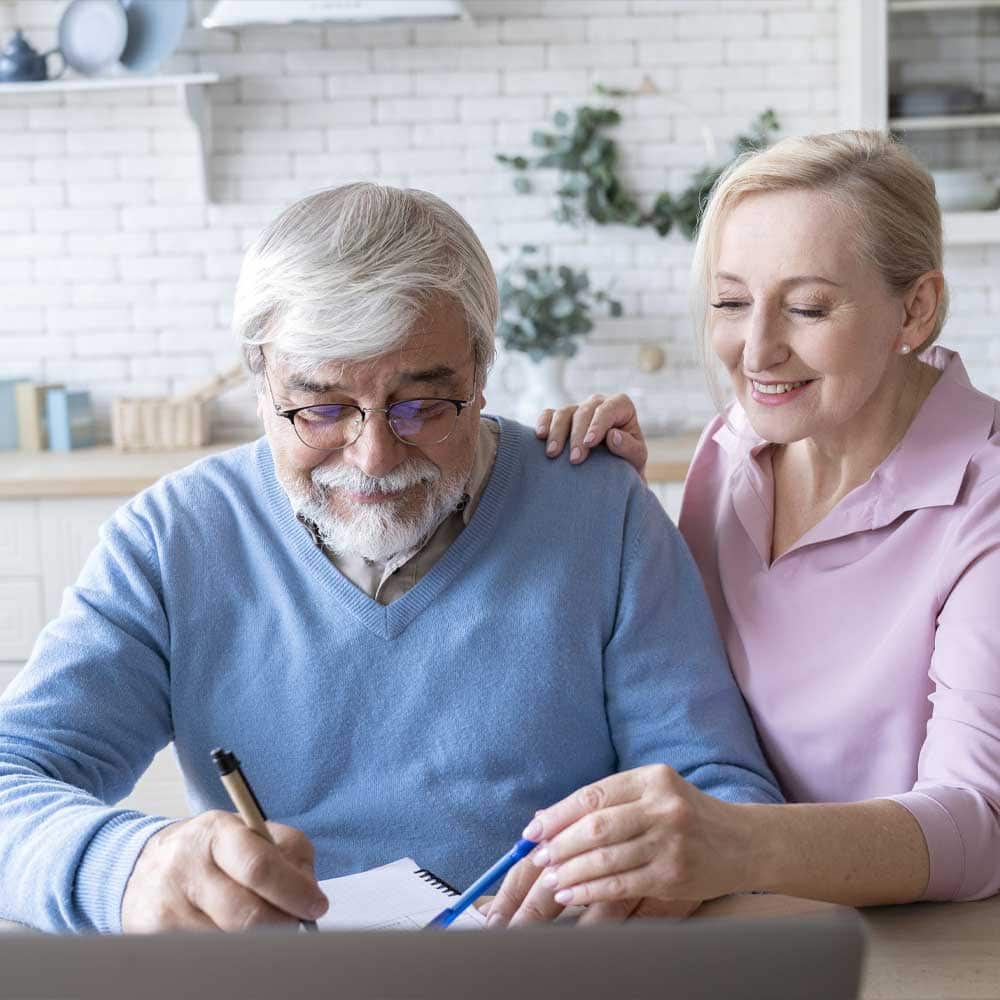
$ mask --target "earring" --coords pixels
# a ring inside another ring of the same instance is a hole
[[[898,353],[905,355],[910,354],[912,350],[911,346],[907,344],[903,344],[899,349]]]

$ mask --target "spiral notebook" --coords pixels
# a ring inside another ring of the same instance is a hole
[[[320,881],[319,886],[330,902],[328,912],[317,921],[320,930],[381,930],[422,928],[460,894],[457,890],[408,857],[383,866],[347,876]],[[485,926],[485,918],[474,906],[467,909],[451,926],[472,928]]]

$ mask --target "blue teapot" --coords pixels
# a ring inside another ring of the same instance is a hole
[[[48,72],[47,57],[54,54],[62,55],[58,48],[43,54],[36,51],[28,42],[19,28],[0,52],[0,84],[7,82],[19,82],[42,81],[59,77],[66,69],[65,59],[57,74],[50,77]]]

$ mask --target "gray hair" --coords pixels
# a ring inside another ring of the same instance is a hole
[[[261,374],[263,344],[273,343],[282,356],[292,359],[308,375],[331,361],[365,361],[397,348],[408,337],[433,298],[447,296],[463,310],[480,388],[495,355],[495,330],[499,308],[496,276],[486,252],[470,226],[455,209],[428,192],[360,182],[320,191],[291,205],[265,229],[245,254],[235,294],[233,327],[251,372]]]
[[[849,215],[856,228],[859,254],[881,277],[886,287],[895,294],[903,294],[925,273],[942,270],[942,220],[932,177],[904,146],[889,135],[876,130],[845,130],[837,132],[785,138],[768,149],[745,154],[732,163],[716,182],[702,218],[692,264],[691,302],[700,351],[715,402],[721,407],[721,393],[715,380],[709,334],[710,314],[708,292],[723,224],[734,207],[750,194],[790,190],[810,190],[824,192]],[[947,312],[948,299],[946,286],[930,336],[914,351],[913,357],[930,347],[941,331]]]

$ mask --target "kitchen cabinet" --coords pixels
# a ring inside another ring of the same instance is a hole
[[[921,80],[931,83],[968,85],[987,90],[987,101],[1000,109],[1000,79],[994,71],[1000,59],[1000,29],[972,39],[977,53],[968,52],[970,37],[950,33],[944,19],[935,25],[935,19],[988,17],[1000,27],[1000,0],[840,0],[841,125],[846,128],[890,128],[915,149],[916,155],[931,167],[968,167],[995,174],[1000,140],[1000,110],[987,110],[938,116],[889,116],[889,94],[895,87],[905,87]],[[1000,243],[1000,210],[943,212],[945,243],[951,245]],[[956,162],[941,162],[951,148]]]

